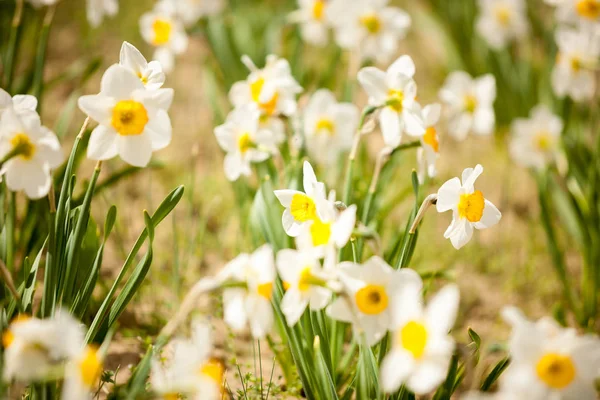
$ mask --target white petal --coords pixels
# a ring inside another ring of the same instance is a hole
[[[142,133],[144,134],[125,137],[121,136],[118,137],[119,155],[124,161],[134,166],[141,167],[145,167],[150,162],[152,155],[152,142],[150,136],[146,133]]]
[[[346,245],[352,234],[356,221],[356,205],[351,205],[345,210],[341,213],[338,219],[333,226],[331,233],[337,247],[341,248]]]
[[[247,317],[245,309],[245,298],[243,289],[226,289],[223,293],[224,321],[235,331],[241,331],[246,325],[247,321]]]
[[[27,110],[36,111],[37,106],[38,102],[36,97],[31,95],[16,95],[12,98],[12,102],[15,109],[20,110]]]
[[[311,165],[308,161],[304,161],[303,168],[303,184],[304,190],[306,194],[312,197],[315,188],[318,182],[315,174],[313,169]]]
[[[78,105],[80,109],[98,123],[103,125],[110,126],[112,117],[112,111],[116,103],[114,99],[101,94],[97,95],[91,95],[81,96],[78,100]]]
[[[120,100],[125,100],[130,99],[133,92],[139,89],[144,89],[143,83],[141,81],[133,72],[118,64],[114,64],[107,69],[102,78],[101,83],[101,94]]]
[[[458,227],[454,233],[450,237],[451,242],[453,246],[457,249],[459,249],[469,242],[472,237],[473,231],[473,227],[466,218],[458,221]]]
[[[358,72],[358,79],[361,84],[370,97],[371,102],[374,103],[379,104],[384,102],[387,96],[386,73],[374,67],[365,67]]]
[[[447,181],[442,185],[438,191],[437,195],[437,199],[436,208],[438,212],[444,212],[452,209],[457,207],[459,200],[461,185],[461,183],[459,179],[455,177]]]
[[[467,168],[463,171],[462,176],[462,182],[463,186],[468,193],[472,192],[476,180],[483,172],[483,168],[480,164],[476,164],[475,168]]]
[[[405,381],[415,366],[413,357],[412,357],[406,352],[399,349],[392,349],[385,357],[382,362],[380,373],[381,384],[384,392],[391,393],[396,392]]]
[[[415,370],[408,380],[407,387],[416,394],[421,395],[427,394],[437,388],[444,380],[446,376],[449,362],[448,360],[442,363],[428,360],[418,364]]]
[[[118,134],[113,129],[100,125],[92,131],[89,142],[87,152],[88,159],[97,160],[107,160],[116,156],[119,152],[118,143]]]
[[[401,141],[403,127],[401,123],[399,114],[390,107],[386,107],[381,110],[380,115],[380,126],[384,141],[387,146],[394,148],[398,147]]]
[[[426,312],[426,320],[429,331],[430,330],[435,334],[446,335],[453,326],[455,322],[459,304],[459,291],[457,286],[452,284],[446,286],[437,293],[429,302]]]
[[[484,204],[484,208],[483,213],[481,220],[475,223],[475,229],[483,229],[488,228],[496,224],[500,221],[502,215],[500,211],[491,202],[486,199]]]
[[[354,318],[352,310],[349,307],[347,300],[344,298],[338,297],[326,310],[327,315],[332,318],[336,320],[347,322],[353,322]]]
[[[147,68],[148,64],[145,58],[137,48],[131,44],[125,41],[122,45],[120,53],[120,64],[136,73],[141,73]]]
[[[162,149],[166,147],[170,144],[172,136],[172,131],[171,122],[167,112],[163,110],[159,110],[155,116],[148,123],[145,128],[145,135],[148,135],[151,141],[152,149],[154,151]]]
[[[387,73],[389,75],[396,75],[401,74],[408,77],[413,77],[416,70],[415,65],[411,57],[407,55],[404,55],[400,57],[388,68]]]
[[[302,297],[298,289],[294,288],[290,288],[285,294],[281,302],[281,311],[284,313],[288,326],[292,327],[296,324],[304,312],[308,304],[308,301]]]

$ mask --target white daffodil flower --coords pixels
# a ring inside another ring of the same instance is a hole
[[[83,345],[83,331],[80,324],[66,312],[60,311],[52,318],[42,320],[25,316],[18,316],[3,333],[2,338],[4,350],[4,362],[3,379],[8,382],[15,380],[20,382],[27,383],[43,380],[56,368],[60,368],[64,361],[72,359],[78,355]]]
[[[105,16],[109,16],[110,17],[115,16],[118,12],[118,4],[117,0],[86,0],[87,19],[90,25],[95,28],[99,26],[102,22]]]
[[[421,142],[421,147],[417,149],[418,171],[418,177],[420,182],[423,183],[426,175],[431,178],[436,175],[436,163],[439,156],[439,137],[435,126],[439,120],[441,112],[441,107],[439,103],[434,103],[423,108],[423,119],[426,130],[424,135],[420,138]]]
[[[425,131],[421,108],[416,100],[417,86],[413,78],[415,71],[415,66],[411,56],[404,55],[399,58],[390,66],[386,72],[374,67],[365,67],[358,72],[358,79],[362,86],[369,96],[369,104],[376,106],[386,106],[380,111],[379,122],[385,144],[393,149],[400,144],[404,131],[415,138],[423,135]]]
[[[251,72],[246,80],[237,82],[233,85],[229,93],[229,98],[232,104],[236,107],[251,104],[260,109],[262,115],[272,116],[277,115],[291,116],[295,113],[297,108],[296,97],[303,89],[292,76],[288,61],[273,55],[268,55],[266,61],[266,66],[262,69],[258,69],[248,56],[243,56],[242,61],[248,68]]]
[[[36,109],[37,109],[38,102],[36,97],[31,95],[16,95],[12,97],[7,92],[0,88],[0,117],[2,112],[6,109],[10,108],[14,110],[18,115],[25,114],[33,114],[37,115]]]
[[[249,323],[252,336],[256,339],[263,339],[271,329],[274,319],[271,301],[275,276],[274,255],[270,246],[264,245],[252,254],[241,254],[224,267],[222,273],[234,282],[244,283],[245,287],[226,288],[223,292],[224,320],[234,331],[242,331]]]
[[[373,59],[381,63],[387,63],[393,55],[397,52],[399,41],[404,38],[411,25],[411,18],[407,13],[396,7],[388,6],[389,0],[355,0],[351,2],[344,0],[333,0],[327,10],[327,18],[334,28],[336,41],[340,47],[356,50],[362,59]]]
[[[63,156],[58,139],[54,133],[42,125],[37,113],[28,110],[19,113],[12,108],[7,108],[2,113],[0,119],[0,159],[12,153],[16,153],[16,155],[3,164],[0,170],[0,175],[5,177],[8,188],[12,191],[24,191],[28,198],[37,199],[46,196],[50,190],[52,178],[50,172],[63,162]]]
[[[153,10],[142,15],[140,19],[140,28],[141,34],[145,41],[156,48],[153,58],[160,63],[165,72],[170,72],[174,66],[174,56],[182,53],[187,49],[188,43],[188,37],[183,25],[180,21],[177,16],[175,3],[168,1],[163,1],[156,4]]]
[[[166,367],[159,359],[153,359],[150,380],[152,390],[165,399],[173,399],[180,395],[186,395],[189,399],[204,400],[217,400],[222,398],[225,367],[220,360],[210,357],[213,350],[213,341],[210,326],[201,322],[195,322],[192,328],[192,338],[177,338],[168,345],[172,350],[172,355]]]
[[[551,76],[553,90],[557,96],[568,96],[577,101],[591,100],[596,90],[595,69],[598,65],[598,58],[600,54],[600,29],[588,27],[581,27],[577,29],[562,28],[556,31],[556,40],[558,48],[557,60]]]
[[[444,234],[445,238],[450,239],[453,246],[458,249],[465,245],[471,239],[473,232],[473,228],[480,229],[488,228],[497,224],[501,218],[501,213],[489,200],[485,199],[481,191],[475,190],[474,186],[476,179],[480,176],[483,171],[483,167],[479,164],[474,168],[468,168],[463,171],[462,176],[462,185],[460,179],[456,177],[449,180],[442,185],[438,191],[436,207],[438,212],[443,212],[452,210],[453,214],[452,222]]]
[[[532,167],[540,170],[556,159],[559,153],[560,139],[560,135],[563,129],[563,123],[561,118],[553,114],[545,105],[540,105],[532,109],[529,119],[520,118],[515,120],[512,124],[511,128],[513,136],[510,145],[510,152],[513,159],[519,164],[526,167]]]
[[[332,92],[326,89],[320,89],[312,95],[303,113],[303,130],[307,149],[311,157],[321,164],[332,165],[337,161],[340,153],[350,149],[353,136],[357,129],[359,118],[359,109],[351,103],[338,103]]]
[[[125,41],[122,45],[120,52],[120,59],[119,64],[133,72],[142,82],[147,89],[152,90],[159,89],[164,84],[165,78],[161,65],[158,61],[152,61],[148,63],[145,58],[136,47]]]
[[[527,17],[527,12],[526,5],[524,0],[479,0],[479,14],[476,21],[476,30],[491,47],[497,50],[504,48],[508,43],[522,38],[526,36],[529,28]]]
[[[226,5],[226,0],[176,0],[175,5],[178,17],[183,21],[186,26],[192,26],[198,22],[202,18],[220,13]]]
[[[545,0],[546,3],[556,7],[556,17],[559,22],[567,23],[600,24],[600,0]]]
[[[512,325],[513,329],[509,345],[511,363],[500,379],[500,392],[513,395],[505,398],[540,400],[548,399],[571,400],[593,400],[597,398],[595,386],[595,381],[600,374],[600,342],[597,337],[592,335],[578,336],[574,329],[564,329],[548,318],[533,322],[526,319],[518,309],[508,307],[503,310],[503,317]]]
[[[173,96],[173,90],[163,88],[150,91],[146,89],[139,77],[130,70],[120,65],[116,64],[108,68],[102,77],[100,93],[96,95],[88,95],[80,97],[78,103],[80,109],[99,124],[91,133],[87,154],[90,159],[97,160],[108,160],[118,155],[126,162],[134,166],[143,167],[149,163],[153,152],[167,147],[171,140],[172,131],[170,118],[167,112],[171,104]]]
[[[300,24],[300,29],[303,40],[314,45],[322,47],[328,44],[329,39],[327,15],[327,10],[329,6],[329,2],[325,0],[298,0],[299,9],[289,14],[287,19],[291,22]]]
[[[270,131],[263,129],[259,129],[260,112],[253,107],[247,105],[242,107],[237,108],[230,112],[224,124],[216,127],[214,131],[217,140],[221,148],[227,153],[224,160],[224,169],[226,177],[231,181],[235,181],[241,176],[251,176],[251,171],[250,164],[264,161],[277,151],[274,141],[274,137]]]
[[[459,291],[457,285],[449,285],[440,290],[429,302],[425,309],[423,305],[422,290],[422,282],[415,281],[402,286],[394,303],[392,348],[383,361],[381,367],[381,382],[383,390],[388,393],[395,392],[403,384],[417,395],[423,395],[432,391],[445,380],[455,345],[454,341],[448,333],[455,323],[459,302]]]
[[[326,287],[329,277],[322,269],[320,262],[313,249],[300,250],[285,249],[278,252],[276,258],[277,269],[286,291],[280,303],[281,310],[285,316],[287,323],[290,327],[295,325],[308,306],[311,311],[317,311],[326,307],[330,300],[332,293],[330,289]]]
[[[355,334],[360,337],[363,333],[367,346],[372,346],[382,339],[388,330],[392,328],[393,307],[396,302],[395,296],[399,294],[404,285],[415,285],[422,286],[421,278],[415,271],[407,268],[395,270],[379,257],[373,256],[362,265],[349,262],[341,263],[339,267],[339,278],[345,288],[345,295],[339,296],[327,309],[327,314],[334,319],[352,323]]]
[[[285,231],[289,236],[296,237],[302,232],[302,227],[319,218],[317,211],[317,204],[320,200],[326,198],[326,191],[324,183],[318,181],[311,165],[308,161],[304,161],[303,168],[303,184],[304,192],[295,190],[275,190],[274,193],[277,198],[285,209],[282,216],[282,224]]]
[[[61,400],[79,400],[92,399],[93,395],[98,384],[100,376],[102,372],[102,359],[96,346],[86,346],[75,358],[68,363],[65,369],[65,376]]]
[[[480,135],[489,135],[493,133],[495,125],[495,116],[493,106],[496,96],[496,84],[494,76],[489,74],[474,79],[467,73],[463,71],[455,71],[449,75],[443,87],[438,95],[444,104],[447,111],[449,133],[458,140],[464,140],[470,132]]]

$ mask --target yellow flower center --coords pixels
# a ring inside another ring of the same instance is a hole
[[[212,380],[218,385],[221,386],[223,382],[223,378],[225,370],[223,363],[219,360],[215,358],[211,358],[207,363],[202,366],[200,373],[208,377]]]
[[[328,244],[330,239],[331,233],[331,223],[327,222],[323,222],[319,219],[315,218],[313,222],[310,226],[310,232],[313,244],[313,246],[317,246],[324,245]]]
[[[132,100],[122,100],[117,103],[113,109],[111,122],[113,127],[120,135],[124,136],[139,135],[143,132],[145,127],[148,122],[148,115],[146,109],[142,103]]]
[[[18,152],[18,156],[25,160],[31,160],[35,154],[36,148],[29,138],[27,134],[23,133],[17,133],[10,141],[11,146],[13,150]]]
[[[272,286],[273,286],[272,282],[267,282],[265,283],[259,284],[257,288],[257,293],[261,296],[268,300],[271,300],[272,296]]]
[[[398,113],[402,112],[403,108],[404,93],[400,90],[390,89],[388,92],[388,97],[387,102],[388,106]]]
[[[538,376],[545,384],[554,389],[562,389],[566,387],[574,380],[576,373],[575,367],[572,359],[568,356],[555,353],[547,353],[540,358],[536,366],[536,371]]]
[[[503,26],[507,26],[509,24],[511,17],[511,10],[505,5],[499,5],[494,9],[496,19],[498,20],[499,24]]]
[[[102,370],[102,362],[99,356],[97,347],[93,346],[87,346],[86,348],[84,357],[79,361],[79,369],[81,376],[83,382],[88,388],[93,386],[99,378]]]
[[[373,13],[364,15],[360,18],[360,22],[366,29],[370,34],[376,34],[381,30],[382,24],[382,23],[380,19],[376,14]]]
[[[547,132],[543,132],[543,131],[536,134],[535,133],[533,140],[535,148],[543,152],[546,152],[552,149],[552,139],[549,133]]]
[[[324,0],[315,0],[313,4],[312,13],[314,19],[317,20],[322,20],[322,19],[324,15],[324,9],[325,5]]]
[[[152,27],[154,34],[154,38],[153,43],[155,46],[159,46],[164,45],[169,42],[171,34],[172,29],[172,25],[170,21],[163,19],[158,18],[153,21]]]
[[[304,222],[314,220],[317,218],[316,207],[315,203],[311,198],[304,194],[294,194],[291,203],[290,207],[290,211],[295,220],[299,222]]]
[[[415,359],[419,359],[424,353],[427,342],[427,338],[428,336],[427,331],[424,325],[415,321],[409,321],[400,331],[400,341],[403,348],[411,353]]]
[[[600,17],[600,0],[579,0],[576,4],[576,11],[581,17],[594,20]]]
[[[316,125],[316,129],[317,133],[324,132],[326,132],[328,135],[333,136],[335,132],[335,126],[334,122],[330,119],[326,118],[322,118],[317,121]]]
[[[575,72],[579,72],[583,67],[583,63],[581,59],[579,57],[575,56],[574,56],[570,58],[570,65],[571,69]]]
[[[141,80],[144,85],[146,85],[148,83],[148,79],[145,75],[144,77],[141,72],[137,72],[137,75],[140,80]]]
[[[374,315],[379,314],[387,309],[388,305],[388,297],[384,287],[385,286],[379,285],[368,284],[357,291],[355,295],[355,300],[358,308],[363,314]]]
[[[249,133],[243,133],[238,139],[238,148],[241,153],[244,154],[250,149],[255,147],[255,144],[251,138]]]
[[[437,154],[439,151],[439,143],[436,130],[434,127],[430,127],[428,128],[427,128],[425,133],[423,137],[423,142],[430,146]]]
[[[467,218],[471,222],[477,222],[481,220],[483,213],[485,204],[483,195],[481,191],[477,190],[470,194],[461,194],[458,206],[458,213],[460,218]]]
[[[298,289],[303,292],[307,291],[310,287],[311,284],[314,279],[311,273],[311,268],[312,267],[308,266],[301,271],[298,281]]]
[[[264,102],[260,102],[260,95],[265,82],[264,78],[260,77],[250,84],[251,96],[254,102],[258,104],[261,109],[265,114],[270,115],[274,114],[277,105],[278,97],[277,91],[268,101]]]
[[[179,394],[177,393],[167,393],[162,395],[163,399],[164,400],[178,400],[179,398]]]
[[[478,105],[478,103],[477,99],[474,95],[468,94],[469,95],[465,95],[463,100],[464,102],[464,107],[466,111],[470,113],[474,113]]]

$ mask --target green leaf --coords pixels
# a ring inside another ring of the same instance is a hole
[[[482,392],[487,392],[498,379],[510,363],[510,359],[507,357],[499,361],[494,367],[488,376],[484,380],[480,388]]]

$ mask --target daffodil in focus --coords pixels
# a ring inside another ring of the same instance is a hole
[[[236,82],[232,87],[229,93],[229,98],[234,107],[238,107],[250,104],[256,107],[261,111],[261,115],[272,116],[277,115],[292,116],[297,110],[296,95],[302,91],[302,87],[298,84],[291,74],[290,66],[287,60],[278,57],[274,55],[268,55],[265,67],[261,69],[257,68],[248,56],[243,56],[242,61],[250,71],[248,78],[244,81]]]
[[[551,162],[555,161],[559,152],[560,140],[560,136],[563,129],[563,123],[561,118],[551,112],[546,106],[541,105],[536,107],[531,111],[529,119],[516,119],[512,124],[512,140],[510,144],[510,152],[513,159],[519,164],[526,167],[533,167],[537,169],[543,168]]]
[[[307,307],[312,311],[317,311],[326,307],[331,298],[332,292],[327,286],[328,274],[322,270],[319,260],[310,248],[305,250],[301,250],[285,249],[278,252],[276,259],[277,270],[283,282],[285,293],[280,303],[281,310],[285,316],[288,325],[293,326],[297,323]]]
[[[600,30],[592,27],[581,27],[578,29],[562,28],[556,31],[556,41],[558,48],[556,63],[552,72],[552,88],[557,96],[568,96],[577,101],[591,100],[596,90],[595,70],[598,66],[598,59],[600,55]]]
[[[503,309],[503,316],[512,326],[513,330],[509,343],[511,362],[507,369],[500,378],[500,393],[511,394],[505,398],[536,400],[552,399],[565,400],[593,400],[597,398],[595,382],[600,375],[600,342],[597,337],[592,335],[578,336],[574,329],[562,328],[548,317],[535,322],[527,320],[520,311],[512,307]]]
[[[326,89],[320,89],[312,95],[303,113],[303,130],[305,137],[305,143],[311,157],[323,164],[332,165],[337,161],[341,152],[348,150],[351,146],[353,136],[357,129],[359,117],[359,109],[351,103],[338,103],[332,92]]]
[[[176,3],[169,0],[165,0],[156,4],[153,10],[142,15],[140,19],[140,26],[141,34],[145,41],[156,48],[153,58],[161,64],[166,73],[173,69],[175,56],[182,53],[187,49],[188,43],[188,38],[183,25],[177,15]]]
[[[102,22],[105,16],[115,16],[118,12],[118,4],[117,0],[86,0],[86,4],[87,16],[88,21],[93,28],[98,27]]]
[[[341,263],[339,267],[339,278],[344,287],[345,295],[338,296],[327,309],[327,314],[334,319],[352,323],[355,334],[360,337],[364,336],[367,345],[372,346],[382,339],[392,325],[393,308],[397,303],[396,298],[404,285],[422,285],[421,279],[415,271],[407,268],[395,270],[379,257],[373,256],[362,265],[349,262]]]
[[[92,399],[95,392],[96,388],[100,381],[100,376],[103,369],[103,361],[98,348],[95,346],[91,345],[84,347],[82,351],[67,364],[65,372],[65,378],[63,386],[62,400],[77,400]]]
[[[218,359],[211,357],[213,349],[213,340],[210,326],[203,322],[196,321],[192,327],[192,334],[190,338],[176,338],[168,346],[172,354],[166,366],[160,359],[153,359],[152,364],[150,383],[153,391],[165,399],[176,399],[180,395],[185,395],[188,399],[205,400],[217,400],[222,398],[225,368],[222,362]]]
[[[421,184],[424,180],[426,175],[431,178],[436,175],[436,163],[439,156],[439,138],[436,126],[439,120],[441,112],[441,107],[439,103],[434,103],[423,108],[423,119],[426,130],[424,135],[420,137],[421,147],[417,149],[418,171],[418,177]]]
[[[556,7],[556,17],[559,22],[572,23],[595,24],[600,23],[600,0],[545,0],[546,3]]]
[[[37,115],[36,109],[38,104],[36,97],[31,95],[16,95],[11,97],[7,92],[0,88],[0,116],[3,111],[9,108],[13,109],[17,114],[33,114]]]
[[[88,95],[80,97],[78,103],[80,109],[99,124],[91,133],[87,154],[90,159],[97,160],[108,160],[118,155],[126,162],[134,166],[143,167],[149,163],[153,152],[164,148],[170,144],[172,131],[171,122],[167,112],[171,104],[173,96],[173,90],[164,88],[148,91],[142,81],[133,71],[120,65],[116,64],[108,68],[102,77],[100,93],[96,95]]]
[[[288,19],[291,22],[300,24],[300,27],[303,40],[317,46],[325,46],[328,42],[329,36],[328,29],[327,12],[330,2],[327,0],[298,0],[299,9],[289,14]]]
[[[270,245],[264,245],[251,254],[241,254],[225,266],[221,274],[227,277],[229,282],[238,283],[239,287],[224,288],[223,295],[224,321],[235,331],[242,331],[249,323],[252,336],[256,339],[262,339],[270,332],[274,318],[271,302],[275,277],[274,255]]]
[[[0,119],[0,158],[5,158],[10,155],[14,156],[3,164],[0,170],[0,175],[5,177],[8,188],[13,191],[24,191],[28,198],[37,199],[46,196],[50,189],[52,180],[51,171],[60,165],[63,160],[63,156],[58,139],[54,133],[42,125],[38,116],[35,112],[23,112],[19,113],[12,108],[7,108],[2,113]]]
[[[511,42],[522,38],[527,34],[528,30],[527,12],[526,5],[524,0],[479,0],[479,14],[476,21],[476,30],[485,40],[491,47],[498,50],[503,48]]]
[[[448,333],[455,323],[459,302],[459,292],[456,285],[449,285],[440,290],[429,302],[426,308],[423,304],[421,282],[414,280],[402,286],[395,300],[393,310],[393,321],[392,348],[382,362],[380,376],[382,387],[385,392],[390,393],[397,391],[402,384],[417,395],[423,395],[432,391],[445,380],[456,343]]]
[[[426,133],[420,106],[416,100],[417,87],[413,77],[415,73],[415,66],[411,57],[404,55],[399,58],[390,66],[386,72],[374,67],[365,67],[358,72],[358,79],[362,86],[369,96],[369,104],[376,106],[383,106],[379,116],[379,122],[385,144],[393,149],[400,144],[404,132],[414,137],[419,137]]]
[[[161,65],[158,61],[152,61],[148,63],[145,58],[137,48],[128,42],[123,42],[120,52],[120,59],[119,64],[133,72],[141,81],[147,89],[152,90],[159,89],[164,84],[165,78]]]
[[[83,332],[80,324],[64,311],[60,311],[52,318],[43,320],[22,315],[16,318],[3,333],[2,338],[4,352],[3,379],[7,382],[17,381],[25,383],[39,381],[45,379],[54,371],[61,368],[64,362],[77,357],[83,345]]]
[[[468,73],[461,71],[455,71],[449,75],[443,87],[438,95],[444,104],[447,113],[449,133],[458,140],[464,140],[470,132],[479,135],[492,135],[495,125],[495,116],[493,106],[496,96],[496,84],[494,76],[489,74],[473,79]]]
[[[334,28],[336,41],[340,47],[355,50],[362,59],[372,59],[385,64],[397,52],[400,39],[404,38],[411,25],[411,18],[407,13],[396,7],[388,6],[389,0],[355,0],[351,2],[344,0],[333,0],[327,11],[327,17]]]
[[[318,219],[317,208],[317,204],[320,200],[326,198],[326,191],[324,183],[318,181],[311,165],[307,160],[303,165],[303,184],[304,192],[290,189],[278,190],[274,191],[275,195],[285,209],[282,216],[282,223],[285,231],[289,236],[296,237],[301,233],[301,228],[306,225]]]
[[[224,161],[224,169],[226,177],[231,181],[235,181],[241,176],[251,176],[251,170],[250,164],[264,161],[270,157],[272,153],[276,151],[273,134],[269,131],[264,129],[260,129],[259,125],[260,113],[256,108],[247,105],[235,109],[228,115],[224,124],[216,127],[214,131],[217,140],[220,146],[226,153]]]
[[[501,218],[501,213],[489,200],[485,199],[482,192],[474,188],[475,181],[480,176],[483,171],[483,167],[479,164],[474,168],[468,168],[463,171],[462,176],[462,184],[460,179],[456,177],[449,180],[442,185],[438,191],[436,207],[438,212],[443,212],[452,210],[453,214],[452,222],[444,234],[445,238],[449,239],[455,248],[459,249],[469,242],[473,234],[473,229],[485,229],[497,224]]]

